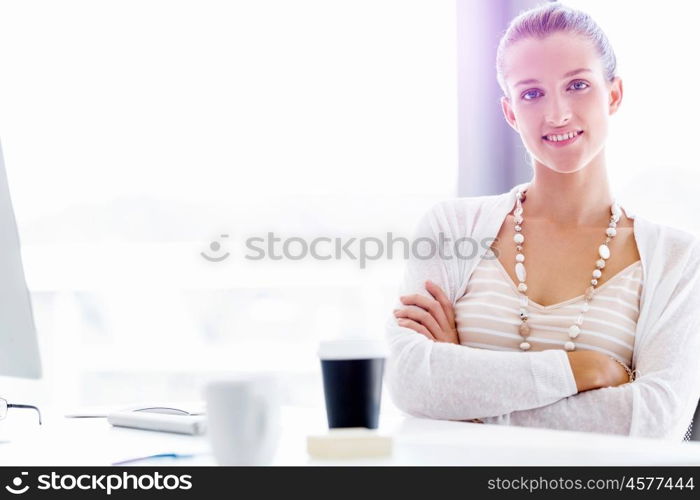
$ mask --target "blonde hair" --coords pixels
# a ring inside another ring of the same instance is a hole
[[[590,41],[599,52],[605,76],[611,83],[616,75],[617,62],[613,49],[606,35],[602,30],[588,14],[563,5],[557,2],[551,2],[521,13],[512,20],[500,41],[497,49],[496,62],[496,72],[499,85],[506,96],[508,95],[504,74],[503,62],[506,49],[518,41],[527,38],[535,38],[542,39],[554,33],[562,32],[578,34]]]

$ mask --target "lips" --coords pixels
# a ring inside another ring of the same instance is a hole
[[[577,130],[573,131],[568,131],[561,134],[549,134],[542,137],[543,141],[555,147],[559,147],[568,145],[576,141],[584,132],[581,130]]]

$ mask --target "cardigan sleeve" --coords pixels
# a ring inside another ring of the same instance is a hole
[[[483,419],[485,423],[506,424],[521,426],[536,427],[658,438],[681,441],[700,398],[700,260],[697,242],[692,257],[688,259],[667,301],[655,305],[660,312],[652,323],[638,354],[635,367],[639,374],[634,383],[588,391],[566,398],[547,406]]]
[[[566,353],[560,350],[521,353],[486,350],[453,344],[435,342],[412,330],[398,325],[392,313],[386,324],[386,336],[389,349],[389,358],[387,362],[387,387],[395,405],[400,409],[414,416],[442,419],[463,420],[546,406],[577,392],[575,380]],[[425,288],[425,280],[431,280],[444,290],[453,304],[463,279],[466,251],[457,252],[447,244],[439,245],[444,241],[455,242],[462,235],[468,234],[456,213],[460,211],[453,204],[443,203],[435,206],[420,221],[414,235],[413,244],[406,267],[400,295],[416,293],[431,297]],[[395,308],[404,307],[397,296]],[[475,244],[467,241],[467,247]]]

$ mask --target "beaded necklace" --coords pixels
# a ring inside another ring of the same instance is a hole
[[[516,245],[515,268],[515,274],[519,281],[518,290],[521,294],[520,299],[520,318],[519,333],[523,339],[519,346],[522,351],[530,350],[531,345],[528,341],[531,329],[527,323],[529,317],[527,308],[528,304],[525,262],[525,256],[523,252],[523,245],[526,239],[522,233],[522,226],[524,222],[522,203],[525,199],[525,194],[527,187],[522,191],[517,191],[516,206],[514,213],[515,234],[513,239]],[[592,277],[584,295],[585,299],[580,311],[573,324],[569,327],[568,334],[569,339],[564,346],[567,351],[574,351],[576,347],[575,340],[580,333],[584,319],[584,315],[589,309],[589,304],[593,297],[599,279],[611,254],[608,244],[616,234],[616,227],[621,215],[620,206],[614,201],[611,207],[611,215],[609,225],[607,229],[605,242],[598,247],[599,258],[596,262],[596,268],[592,273]]]

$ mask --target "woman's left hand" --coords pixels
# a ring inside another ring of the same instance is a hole
[[[394,310],[399,326],[410,328],[434,341],[459,344],[459,336],[457,331],[453,307],[440,287],[430,281],[426,281],[426,290],[431,294],[432,298],[417,294],[409,295],[400,297],[401,302],[408,307]]]

